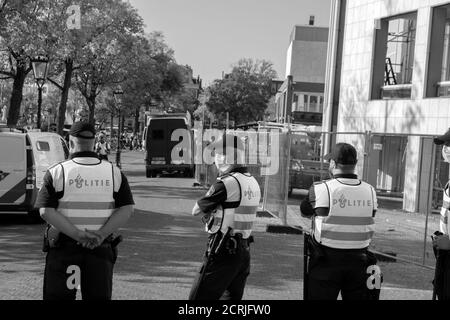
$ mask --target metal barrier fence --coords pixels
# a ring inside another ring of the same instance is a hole
[[[357,149],[358,157],[357,173],[360,178],[374,186],[377,192],[379,208],[376,219],[375,234],[372,244],[372,250],[418,265],[433,267],[435,260],[431,245],[430,235],[439,228],[439,210],[442,203],[442,189],[449,177],[449,165],[442,161],[440,155],[441,149],[433,144],[432,136],[420,135],[383,134],[368,132],[348,132],[326,133],[303,131],[286,131],[287,145],[280,144],[280,170],[277,174],[265,177],[265,185],[274,186],[274,192],[266,192],[263,201],[263,208],[279,218],[284,225],[301,227],[306,230],[310,228],[310,220],[302,218],[299,207],[300,203],[307,195],[309,189],[314,182],[329,178],[328,169],[328,162],[324,160],[323,142],[328,139],[332,145],[341,142],[351,143]]]
[[[269,135],[277,134],[277,140],[267,139],[267,144],[257,153],[264,152],[270,158],[277,157],[278,169],[267,176],[261,161],[257,163],[251,160],[255,152],[248,152],[251,147],[251,141],[246,139],[246,163],[260,185],[262,193],[261,208],[279,219],[281,224],[288,226],[299,226],[305,229],[310,227],[310,220],[301,217],[299,205],[307,195],[309,189],[314,182],[329,179],[328,161],[324,161],[325,152],[323,145],[325,140],[330,141],[331,145],[341,142],[346,142],[355,146],[358,156],[357,175],[376,188],[379,208],[376,218],[375,234],[372,244],[373,250],[413,264],[430,267],[434,266],[435,260],[431,245],[430,236],[434,231],[439,230],[439,211],[442,204],[442,189],[449,178],[449,165],[441,160],[441,148],[433,144],[433,136],[419,135],[390,134],[366,132],[340,132],[336,133],[303,131],[293,131],[287,128],[280,128]],[[213,165],[196,165],[196,178],[199,183],[208,186],[215,182],[217,171]],[[269,146],[274,145],[274,141],[278,142],[276,151]]]

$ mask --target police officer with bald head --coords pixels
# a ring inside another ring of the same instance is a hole
[[[304,245],[308,247],[310,259],[304,285],[309,289],[305,291],[304,300],[336,300],[340,292],[343,300],[375,300],[379,298],[381,279],[381,273],[376,264],[376,259],[373,254],[368,251],[374,232],[374,219],[377,208],[376,192],[372,186],[360,180],[355,172],[357,161],[357,152],[352,145],[339,142],[325,158],[330,161],[330,172],[332,179],[315,183],[310,189],[308,196],[301,204],[300,208],[302,216],[312,219],[312,226],[311,237],[306,237],[307,241]]]
[[[113,238],[113,233],[125,225],[133,211],[134,201],[126,178],[117,167],[105,160],[100,160],[94,150],[96,132],[92,125],[82,122],[76,122],[71,126],[69,141],[70,159],[48,169],[35,206],[40,209],[41,216],[48,224],[44,249],[47,253],[45,266],[43,296],[44,300],[72,300],[76,298],[77,287],[81,287],[81,293],[84,300],[100,299],[105,300],[111,299],[112,289],[113,268],[117,257],[117,246],[120,238]]]
[[[250,245],[253,241],[252,232],[260,199],[260,189],[256,180],[243,165],[243,158],[244,148],[240,138],[230,134],[225,134],[208,148],[214,149],[214,161],[219,172],[219,176],[206,195],[196,202],[192,212],[194,216],[202,215],[208,221],[207,228],[210,234],[205,260],[194,282],[189,296],[189,300],[241,300],[243,296],[246,280],[250,272]]]

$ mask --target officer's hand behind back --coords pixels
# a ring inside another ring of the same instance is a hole
[[[86,230],[84,231],[80,231],[79,236],[80,237],[76,240],[84,247],[90,249],[94,249],[99,246],[103,242],[103,238],[99,235],[98,234],[91,231]]]

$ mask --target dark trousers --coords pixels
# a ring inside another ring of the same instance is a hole
[[[376,259],[372,254],[365,250],[346,250],[332,249],[321,246],[322,250],[322,255],[318,256],[313,255],[310,261],[308,288],[308,300],[336,300],[340,292],[343,300],[376,300],[379,295],[379,289],[369,289],[367,283],[370,276],[367,272],[368,267],[376,264]]]
[[[436,263],[435,276],[433,282],[434,288],[434,292],[436,295],[438,300],[450,300],[450,250],[438,250],[438,254]]]
[[[209,263],[204,262],[199,272],[196,277],[189,296],[189,300],[242,300],[247,277],[250,273],[250,250],[248,246],[239,245],[235,254],[230,255],[226,253],[220,254],[211,259]],[[203,270],[204,273],[202,277]]]
[[[108,156],[106,155],[98,154],[98,156],[100,160],[104,160],[108,161]]]
[[[105,243],[93,250],[87,249],[73,242],[60,244],[57,248],[51,248],[47,254],[44,277],[43,300],[76,300],[76,289],[69,289],[67,282],[74,273],[68,273],[69,266],[77,266],[80,270],[80,280],[81,292],[83,300],[110,300],[112,295],[112,288],[113,268],[117,253],[112,248],[110,243]]]

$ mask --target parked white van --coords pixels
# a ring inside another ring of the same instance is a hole
[[[0,212],[27,212],[33,217],[38,217],[39,213],[34,207],[38,192],[42,185],[44,176],[47,169],[51,166],[66,159],[69,152],[65,142],[57,133],[39,132],[29,132],[25,133],[17,132],[0,132]]]

